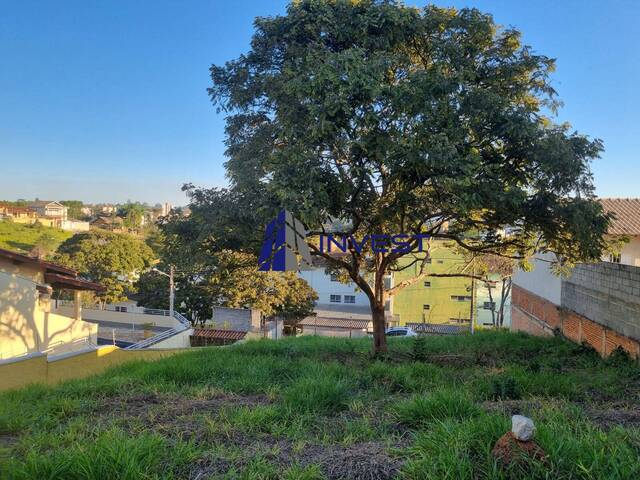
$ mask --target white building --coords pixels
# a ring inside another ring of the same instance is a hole
[[[55,201],[42,201],[38,200],[30,203],[27,207],[31,209],[36,212],[38,216],[42,217],[46,217],[58,219],[63,221],[67,220],[67,216],[68,208],[60,203]]]
[[[502,326],[506,328],[510,327],[511,311],[511,296],[510,291],[511,287],[509,278],[504,283],[499,275],[491,275],[489,282],[476,281],[476,307],[475,312],[476,320],[475,325],[481,328],[492,327],[502,312],[503,318]],[[501,309],[501,304],[503,289],[505,290],[505,298]]]
[[[300,277],[307,281],[311,287],[315,290],[318,295],[316,306],[318,310],[341,310],[352,311],[363,310],[364,306],[369,311],[369,302],[368,297],[352,282],[346,283],[341,283],[335,275],[327,274],[323,265],[319,265],[312,270],[302,271],[299,273]]]
[[[63,220],[60,224],[60,228],[63,230],[75,232],[86,231],[90,231],[90,223],[86,221],[72,220]]]
[[[628,238],[629,242],[624,245],[621,251],[618,255],[608,255],[602,260],[604,261],[640,267],[640,198],[609,198],[600,200],[605,212],[614,214],[616,218],[612,222],[608,231],[608,237],[612,238],[624,236]]]

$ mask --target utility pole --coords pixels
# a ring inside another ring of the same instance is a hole
[[[168,274],[156,268],[152,268],[152,271],[165,276],[169,278],[169,314],[173,319],[174,313],[175,286],[174,279],[174,266],[170,266],[170,271]]]
[[[174,265],[170,266],[169,281],[170,296],[169,298],[170,305],[169,307],[170,315],[173,319],[174,313],[174,302],[175,296],[174,273]]]
[[[474,334],[475,330],[474,322],[475,320],[474,310],[475,308],[475,267],[473,270],[471,281],[471,291],[470,312],[471,330],[471,334]]]

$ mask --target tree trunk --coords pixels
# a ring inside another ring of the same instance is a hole
[[[385,317],[384,305],[377,305],[371,304],[373,325],[374,347],[374,354],[386,353],[388,349],[387,349]]]
[[[493,301],[492,292],[492,287],[489,282],[485,282],[487,283],[485,285],[488,291],[488,294],[491,308],[492,324],[495,329],[496,326],[496,317],[495,306]]]

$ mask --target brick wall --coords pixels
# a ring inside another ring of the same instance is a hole
[[[607,356],[617,348],[621,347],[634,357],[638,358],[640,354],[640,343],[635,339],[625,336],[606,326],[592,320],[571,310],[558,306],[551,302],[516,285],[513,285],[512,298],[512,330],[521,331],[536,335],[553,335],[555,330],[577,343],[587,343],[603,356]]]

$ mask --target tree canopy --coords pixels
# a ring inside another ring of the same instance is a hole
[[[143,242],[127,234],[121,234],[100,230],[78,233],[61,244],[58,249],[54,260],[61,264],[77,270],[82,277],[101,284],[106,287],[106,291],[98,295],[101,301],[111,303],[126,300],[126,293],[133,293],[133,283],[141,272],[149,268],[154,259],[152,250]]]
[[[123,225],[130,229],[135,229],[139,228],[142,224],[143,217],[145,212],[145,206],[138,202],[131,202],[129,201],[118,208],[118,215],[124,219]]]
[[[355,238],[382,233],[425,234],[454,241],[469,253],[506,255],[524,261],[537,249],[554,251],[564,263],[598,259],[603,248],[608,219],[595,199],[589,162],[601,153],[603,144],[552,120],[559,102],[550,81],[555,61],[522,44],[519,30],[497,26],[491,16],[474,9],[459,10],[429,6],[419,9],[392,2],[367,0],[358,2],[309,0],[292,3],[283,16],[256,19],[250,51],[221,66],[211,66],[210,99],[227,115],[227,169],[231,190],[208,192],[242,205],[243,217],[224,224],[225,238],[241,238],[246,249],[252,244],[241,220],[273,217],[278,208],[287,207],[316,234],[329,219],[340,219]],[[333,258],[310,243],[312,251],[348,272],[351,279],[368,295],[373,312],[376,350],[385,350],[383,309],[386,299],[399,288],[385,289],[383,278],[403,254],[353,250],[347,259]]]
[[[176,302],[195,323],[209,319],[213,306],[225,306],[235,308],[257,308],[267,317],[277,316],[294,321],[312,314],[317,295],[304,280],[298,278],[295,272],[259,272],[257,258],[253,252],[233,248],[235,239],[224,231],[224,224],[244,216],[237,204],[214,191],[202,190],[187,186],[186,191],[190,198],[191,215],[185,216],[176,210],[158,225],[161,233],[155,240],[160,243],[161,261],[159,268],[168,271],[170,265],[175,267]],[[141,277],[138,283],[139,304],[157,308],[168,308],[168,280],[150,271]],[[254,228],[245,223],[248,232]],[[247,234],[247,238],[255,238],[253,234]]]

